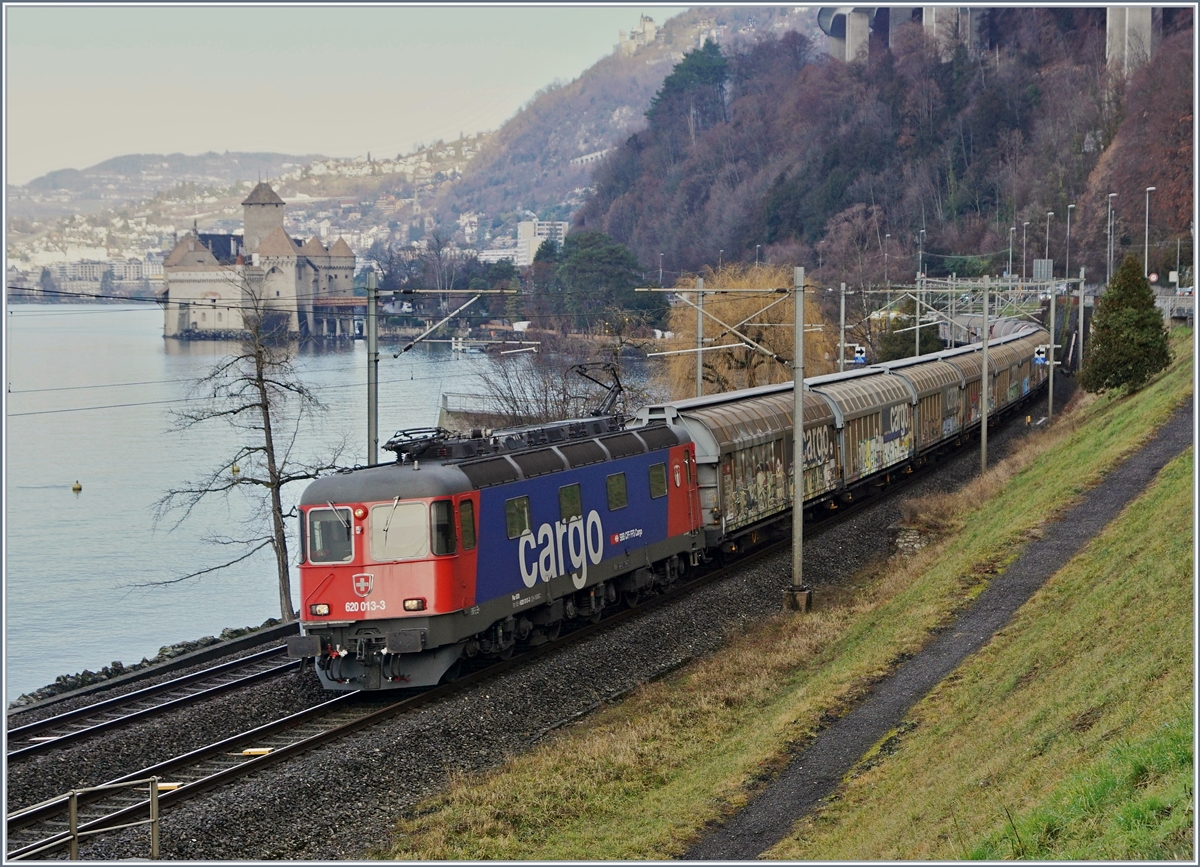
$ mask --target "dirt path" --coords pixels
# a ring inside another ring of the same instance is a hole
[[[1193,400],[1186,405],[1176,412],[1151,441],[1116,468],[1061,520],[1049,526],[1043,538],[1033,541],[1003,575],[992,582],[971,607],[961,614],[953,626],[879,685],[861,704],[820,734],[772,783],[725,825],[715,828],[685,855],[684,860],[752,860],[789,834],[795,822],[835,789],[841,779],[868,750],[901,721],[910,708],[1009,621],[1015,612],[1044,584],[1144,490],[1164,465],[1193,444]]]

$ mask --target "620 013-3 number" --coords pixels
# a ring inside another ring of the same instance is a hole
[[[348,613],[361,613],[378,611],[382,611],[386,609],[386,600],[364,600],[362,601],[350,601],[345,603],[345,611]]]

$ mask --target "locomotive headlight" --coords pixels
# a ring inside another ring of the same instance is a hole
[[[330,614],[330,605],[326,603],[310,604],[310,614],[313,616],[326,616]]]
[[[406,599],[403,603],[403,607],[405,611],[418,611],[425,610],[426,606],[426,600],[423,598],[417,598],[413,599]]]
[[[366,509],[360,506],[356,508],[353,513],[355,517],[360,520],[364,518],[367,514]]]

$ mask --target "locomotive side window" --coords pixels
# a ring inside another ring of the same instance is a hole
[[[429,548],[428,521],[425,504],[417,502],[400,503],[398,498],[391,503],[376,505],[370,509],[370,535],[371,557],[377,561],[389,561],[415,559],[427,556]]]
[[[432,503],[431,508],[433,531],[433,554],[439,555],[455,554],[456,546],[456,536],[453,515],[453,503],[447,499]]]
[[[624,472],[607,476],[607,487],[608,507],[609,511],[613,511],[623,508],[627,506],[627,497],[626,480]]]
[[[650,466],[649,471],[649,478],[650,494],[651,498],[659,498],[667,495],[667,480],[666,467],[665,463],[658,463]]]
[[[508,539],[514,539],[531,530],[531,522],[529,502],[528,496],[506,500],[505,505],[505,510],[507,530]]]
[[[561,520],[565,523],[583,516],[580,484],[573,484],[559,488],[560,512]]]
[[[465,500],[460,503],[459,510],[462,539],[464,550],[470,550],[475,548],[476,542],[476,531],[475,527],[473,501]]]
[[[353,551],[351,539],[351,511],[345,507],[335,509],[313,509],[308,514],[308,547],[310,554],[310,563],[328,563],[347,562],[352,559]]]

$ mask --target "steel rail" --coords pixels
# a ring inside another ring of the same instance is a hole
[[[7,757],[9,761],[58,748],[115,728],[177,709],[297,669],[299,661],[290,661],[196,691],[188,691],[189,687],[248,668],[252,668],[284,655],[287,648],[280,646],[159,684],[9,730],[8,743],[27,742],[45,732],[53,739],[24,744],[8,750]],[[168,696],[165,700],[151,706],[138,708],[129,713],[114,717],[106,715],[160,696]],[[100,722],[78,728],[80,722],[100,717]],[[186,692],[174,698],[168,697],[181,690]]]

